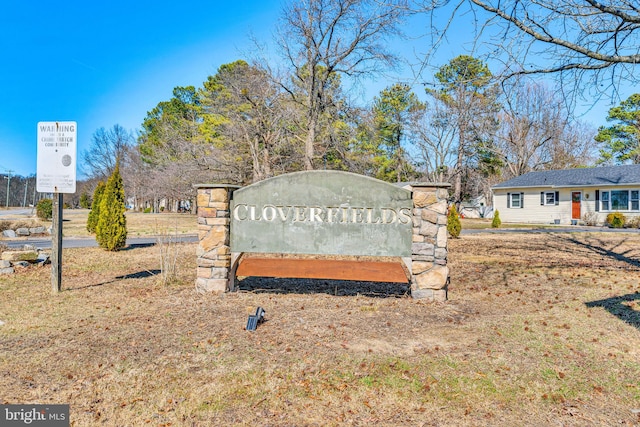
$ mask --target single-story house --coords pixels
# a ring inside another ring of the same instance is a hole
[[[640,216],[640,165],[623,165],[617,166],[531,172],[493,186],[493,208],[498,211],[502,222],[576,224],[581,223],[602,225],[605,221],[608,213],[621,212],[628,219]]]
[[[486,199],[484,195],[479,196],[468,200],[463,200],[460,204],[459,213],[463,216],[467,218],[485,218],[490,216],[492,209],[487,204]]]

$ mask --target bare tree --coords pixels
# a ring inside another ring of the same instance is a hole
[[[500,126],[496,135],[494,149],[504,165],[508,178],[518,176],[533,170],[556,169],[586,165],[592,160],[591,153],[594,147],[594,130],[590,130],[583,125],[572,121],[563,101],[556,93],[539,84],[521,84],[517,82],[506,94],[506,101],[498,120]]]
[[[304,133],[304,168],[313,170],[321,115],[331,102],[326,93],[334,83],[335,75],[345,75],[355,79],[367,75],[371,75],[394,63],[394,58],[387,50],[384,44],[386,38],[398,32],[398,26],[407,9],[406,0],[391,0],[383,2],[372,0],[294,0],[284,8],[277,41],[284,58],[293,71],[292,84],[285,84],[286,89],[297,104],[301,105],[305,112]]]
[[[470,11],[476,25],[476,42],[487,43],[487,50],[500,57],[508,68],[506,75],[553,73],[559,75],[564,84],[568,83],[576,89],[575,84],[588,83],[587,87],[601,94],[605,91],[616,91],[621,82],[637,83],[640,60],[640,11],[637,0],[427,0],[427,9],[431,12],[447,6],[453,11],[449,20],[440,20],[444,25],[435,24],[437,34],[444,38],[455,17]]]
[[[132,133],[126,130],[121,125],[117,124],[110,129],[100,128],[93,133],[90,148],[84,152],[83,159],[84,163],[82,167],[84,173],[91,178],[98,178],[106,180],[111,174],[115,168],[117,162],[122,162],[129,148],[133,145],[134,141]]]
[[[456,122],[452,120],[449,112],[442,103],[437,101],[427,105],[425,114],[418,116],[411,126],[411,131],[415,143],[419,150],[420,160],[423,165],[426,178],[432,182],[446,182],[450,180],[455,169],[456,157],[457,129]]]

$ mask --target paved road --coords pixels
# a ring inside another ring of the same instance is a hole
[[[628,228],[613,228],[605,227],[583,226],[556,226],[558,227],[538,228],[509,228],[507,227],[495,229],[462,229],[461,234],[469,234],[492,233],[496,234],[505,233],[564,233],[587,232],[611,232],[640,233],[640,229]]]
[[[640,229],[617,229],[605,227],[561,226],[560,227],[540,228],[513,228],[485,229],[462,229],[461,235],[487,233],[491,234],[514,233],[563,233],[586,232],[613,232],[640,233]],[[32,245],[38,248],[45,249],[51,248],[51,238],[28,238],[24,239],[0,239],[1,244],[5,244],[10,248],[18,248],[26,244]],[[97,243],[94,238],[63,238],[63,248],[98,247]],[[141,246],[152,245],[156,243],[156,237],[147,237],[131,238],[127,239],[127,245],[134,247]],[[195,235],[186,235],[178,236],[177,241],[190,243],[198,241],[198,237]]]
[[[17,216],[32,215],[33,213],[33,208],[12,208],[8,210],[6,209],[0,209],[0,217],[13,216]]]
[[[9,240],[5,239],[0,239],[1,244],[6,244],[9,248],[20,248],[26,244],[31,245],[37,248],[46,249],[51,249],[51,238],[27,238],[25,239],[13,239]],[[63,248],[73,248],[94,247],[98,246],[95,238],[63,238],[62,244]],[[141,237],[137,238],[131,238],[127,239],[127,245],[132,247],[139,246],[146,246],[156,244],[157,238],[155,237]],[[197,242],[199,238],[195,235],[183,235],[177,237],[177,242]]]

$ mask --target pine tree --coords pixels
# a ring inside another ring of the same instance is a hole
[[[94,191],[92,204],[91,206],[91,210],[88,215],[87,224],[87,230],[91,233],[95,233],[99,217],[100,209],[100,201],[105,188],[105,184],[100,181],[97,185]]]
[[[460,234],[461,230],[461,222],[455,205],[452,205],[449,211],[447,219],[447,229],[449,233],[452,238],[458,238]]]
[[[122,178],[119,172],[119,164],[117,164],[107,182],[100,200],[100,211],[97,225],[96,226],[96,240],[101,247],[109,251],[116,251],[125,247],[127,234],[125,210],[125,198]]]
[[[88,194],[85,192],[83,192],[80,197],[79,202],[80,208],[86,209],[90,209],[91,207],[91,201]]]

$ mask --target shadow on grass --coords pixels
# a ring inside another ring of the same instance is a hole
[[[568,243],[572,243],[603,257],[608,258],[625,263],[633,267],[640,267],[640,261],[637,257],[633,257],[635,248],[617,252],[616,250],[626,242],[626,239],[622,239],[614,246],[610,248],[606,248],[606,242],[593,238],[589,238],[590,241],[584,241],[574,237],[557,236],[557,239]]]
[[[640,293],[634,293],[630,294],[584,303],[588,308],[601,307],[603,308],[624,322],[629,324],[640,330]],[[635,305],[639,310],[634,309],[631,305]]]
[[[161,270],[157,269],[152,269],[154,270],[146,270],[138,272],[120,276],[115,277],[116,280],[123,279],[140,279],[155,276],[161,273]]]
[[[156,241],[152,242],[136,243],[129,244],[124,248],[120,251],[125,251],[143,248],[146,248],[151,247],[156,245]]]
[[[238,289],[241,291],[257,293],[292,294],[325,294],[337,296],[355,296],[360,295],[369,297],[388,298],[410,297],[410,286],[406,284],[353,281],[317,279],[301,279],[281,278],[259,277],[247,277],[237,282]]]
[[[70,291],[86,289],[89,288],[98,287],[114,283],[119,280],[132,279],[142,279],[155,276],[161,273],[161,270],[157,269],[151,270],[146,270],[134,273],[118,276],[113,279],[104,282],[70,288],[66,289]]]

